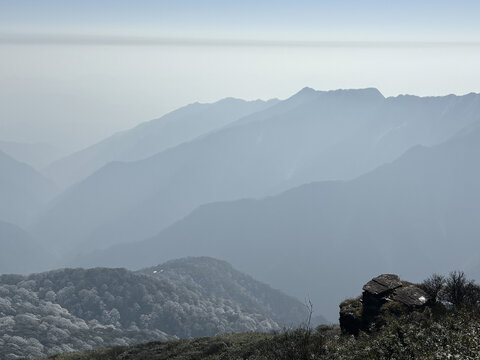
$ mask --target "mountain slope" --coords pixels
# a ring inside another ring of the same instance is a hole
[[[267,331],[280,329],[281,320],[284,312],[296,315],[295,324],[303,321],[307,315],[306,307],[298,301],[285,295],[238,272],[225,263],[211,258],[189,258],[157,266],[158,272],[154,274],[152,268],[133,273],[124,269],[64,269],[27,276],[9,275],[0,276],[0,330],[3,335],[0,339],[0,356],[32,356],[118,345],[132,344],[150,340],[163,340],[175,337],[205,336],[223,333],[253,331]],[[230,287],[243,290],[241,294],[225,292],[219,296],[197,279],[205,279],[213,275],[212,281],[223,276],[215,271],[220,268],[232,276]],[[268,309],[271,304],[269,297],[282,306],[276,314]],[[195,268],[195,276],[189,276],[191,268]],[[260,297],[256,295],[266,295],[267,299]]]
[[[72,187],[59,197],[33,230],[62,252],[76,251],[80,248],[105,247],[111,244],[149,237],[202,204],[213,201],[235,199],[248,196],[261,196],[288,188],[290,184],[289,177],[293,166],[317,155],[316,149],[325,148],[334,135],[350,134],[370,120],[367,116],[373,108],[383,101],[383,96],[377,91],[372,89],[353,91],[319,92],[304,88],[300,93],[265,110],[251,115],[223,129],[140,161],[125,163],[117,162],[109,164],[82,182]],[[348,124],[354,124],[350,130]],[[303,183],[304,178],[297,180]]]
[[[307,319],[308,315],[306,306],[297,300],[284,294],[280,290],[275,290],[264,284],[255,280],[251,277],[233,269],[231,265],[226,262],[207,257],[198,257],[173,260],[157,266],[138,271],[159,278],[165,277],[201,287],[202,291],[210,296],[226,299],[242,304],[242,308],[252,313],[269,314],[277,323],[285,325],[298,325]],[[322,316],[315,313],[312,321],[314,325],[328,322]]]
[[[41,169],[59,158],[63,155],[62,151],[48,144],[40,143],[25,143],[4,141],[0,141],[0,150],[4,152],[18,161],[28,164],[37,170]]]
[[[227,98],[212,104],[204,104],[196,103],[186,106],[167,114],[161,118],[143,123],[132,129],[118,133],[92,146],[57,161],[46,168],[45,173],[64,188],[83,179],[111,161],[132,161],[145,158],[219,128],[247,115],[267,108],[275,104],[277,100],[263,101],[247,101],[231,98]]]
[[[53,197],[56,192],[56,186],[49,180],[29,166],[14,159],[0,150],[0,197],[2,200],[0,203],[0,220],[22,225],[29,223],[32,219],[45,205],[47,201]]]
[[[135,268],[173,257],[205,254],[226,259],[236,266],[273,285],[298,297],[310,294],[317,309],[333,320],[336,316],[338,303],[349,295],[353,283],[372,276],[377,272],[395,272],[416,281],[419,275],[428,272],[447,273],[450,269],[462,267],[480,254],[478,239],[480,235],[480,172],[477,164],[480,157],[480,126],[476,126],[445,143],[431,148],[416,146],[399,159],[372,172],[348,182],[323,182],[309,184],[263,200],[245,200],[205,205],[150,240],[118,246],[77,259],[77,263],[115,265],[120,263],[125,266]]]
[[[265,110],[248,116],[218,131],[140,161],[125,163],[111,163],[62,195],[33,229],[63,253],[76,252],[149,237],[186,215],[200,205],[211,202],[271,195],[309,182],[323,180],[346,180],[356,177],[398,157],[410,147],[418,144],[434,145],[446,140],[456,132],[477,120],[480,112],[480,96],[474,94],[458,97],[421,98],[407,96],[386,99],[375,89],[318,92],[311,89],[304,89],[300,93]]]
[[[49,253],[25,231],[12,224],[0,221],[0,274],[9,273],[28,273],[45,270],[52,266],[56,260],[53,255]]]

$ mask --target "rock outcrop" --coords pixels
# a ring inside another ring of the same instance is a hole
[[[391,274],[383,274],[374,278],[363,286],[363,294],[359,297],[343,301],[340,305],[340,326],[343,332],[356,335],[361,331],[368,331],[372,324],[377,323],[381,323],[384,319],[386,314],[397,315],[413,311],[417,311],[422,309],[429,304],[430,299],[424,291],[414,284],[401,280],[397,275]]]

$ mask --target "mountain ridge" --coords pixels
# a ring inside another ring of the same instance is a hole
[[[291,294],[302,298],[315,281],[322,281],[329,296],[324,296],[318,289],[312,297],[322,313],[331,315],[342,296],[351,296],[348,292],[349,284],[359,277],[367,277],[380,267],[387,272],[395,270],[414,280],[418,266],[427,266],[430,272],[444,272],[468,263],[480,250],[474,241],[480,233],[475,216],[480,215],[479,194],[480,173],[471,164],[480,154],[480,129],[434,147],[416,146],[398,159],[354,180],[342,182],[311,183],[265,199],[214,203],[202,206],[155,237],[136,243],[121,245],[78,258],[74,262],[89,264],[120,262],[129,267],[136,267],[149,261],[153,253],[167,258],[198,254],[225,258],[239,268]],[[352,272],[335,266],[336,258],[357,268]],[[334,268],[338,283],[329,280],[329,273]],[[454,246],[448,239],[455,234],[460,246]],[[472,249],[466,255],[464,248]]]
[[[130,129],[119,132],[97,143],[57,161],[45,168],[43,172],[58,182],[63,188],[82,180],[111,161],[119,160],[128,161],[133,161],[148,157],[171,147],[205,134],[249,113],[266,108],[275,103],[275,99],[265,101],[259,100],[249,101],[233,98],[225,98],[214,103],[193,103],[168,113],[159,118],[144,122]]]
[[[25,274],[48,269],[50,266],[58,261],[55,257],[51,254],[37,241],[28,233],[24,230],[13,224],[5,222],[0,220],[0,274],[9,272]]]
[[[33,168],[25,163],[18,161],[4,152],[0,150],[0,172],[2,175],[0,178],[0,197],[3,201],[0,204],[0,219],[9,222],[22,226],[28,225],[33,219],[44,207],[47,203],[57,192],[56,185]]]
[[[112,186],[122,194],[128,194],[129,199],[124,199],[128,205],[116,204],[111,213],[124,218],[120,223],[128,224],[127,218],[137,221],[143,221],[151,216],[143,209],[135,209],[136,204],[150,209],[148,213],[157,213],[157,220],[150,219],[148,223],[138,224],[137,229],[144,229],[144,234],[138,234],[142,236],[155,233],[155,229],[176,220],[202,203],[218,200],[224,200],[226,196],[220,194],[212,199],[213,189],[195,192],[190,191],[192,198],[185,197],[185,205],[173,198],[179,196],[174,193],[184,192],[179,189],[173,191],[169,190],[170,194],[166,200],[162,192],[158,194],[164,199],[155,200],[150,191],[157,192],[156,188],[173,186],[177,188],[181,186],[192,187],[186,182],[193,176],[183,173],[190,170],[199,171],[195,161],[201,158],[203,162],[211,156],[218,158],[219,166],[228,166],[223,172],[228,172],[229,177],[235,176],[230,169],[237,175],[236,180],[231,178],[232,183],[224,181],[214,190],[219,191],[223,187],[223,192],[227,194],[231,192],[230,188],[241,189],[235,185],[244,179],[246,170],[242,169],[235,169],[235,164],[226,162],[218,157],[218,150],[232,148],[231,144],[237,142],[234,152],[240,152],[243,141],[253,142],[252,151],[257,146],[262,146],[261,134],[256,135],[252,138],[248,129],[262,123],[258,120],[244,124],[239,120],[239,126],[229,126],[218,132],[214,132],[203,138],[194,140],[133,163],[117,163],[109,165],[91,176],[82,183],[70,188],[66,195],[79,190],[79,185],[85,190],[98,178],[100,182],[105,181],[104,189],[99,191],[92,199],[105,197],[112,198],[107,193],[112,191]],[[81,226],[72,225],[79,237],[82,232],[89,231],[98,232],[91,239],[90,244],[97,243],[97,237],[113,239],[127,238],[128,234],[133,234],[128,228],[114,234],[103,233],[107,230],[109,219],[102,223],[101,216],[96,216],[94,220],[95,224],[87,225],[88,219],[93,214],[90,210],[84,213],[81,206],[70,206],[66,209],[59,210],[64,205],[60,205],[57,213],[60,218],[64,217],[68,212],[82,211],[82,214],[75,215],[72,219],[81,219],[86,222]],[[277,168],[273,165],[268,165],[267,154],[262,154],[262,160],[271,170],[257,169],[262,173],[258,176],[266,177],[264,181],[272,182],[269,178],[278,176],[279,172],[284,173],[285,169]],[[242,193],[235,195],[227,195],[226,199],[233,199],[237,197],[251,196],[253,191],[245,189]],[[290,185],[284,184],[272,184],[270,192],[279,191]],[[275,143],[267,146],[281,147],[284,140],[274,139]],[[371,106],[362,101],[356,100],[355,104],[361,108]],[[265,121],[274,122],[278,126],[277,118],[269,120],[267,115],[262,115],[260,119],[267,117]],[[205,178],[199,186],[209,186],[210,179]],[[199,175],[206,177],[214,169],[202,171]],[[116,188],[118,181],[112,179],[122,179],[123,183],[122,188]],[[43,237],[55,239],[61,235],[49,234]],[[289,123],[290,116],[284,115],[281,121]],[[261,189],[261,185],[254,185],[249,179],[250,187]],[[254,190],[253,195],[263,195],[264,191]],[[234,140],[238,133],[243,134],[242,139]],[[162,203],[166,203],[162,209],[153,209]],[[270,108],[273,112],[276,107],[286,103],[279,103]],[[207,197],[203,200],[194,200],[195,197]],[[135,173],[128,171],[129,167],[135,169]],[[213,138],[216,145],[209,146]],[[41,219],[40,228],[45,227],[41,224],[46,220]],[[58,215],[46,214],[51,218]],[[320,92],[321,97],[328,93]],[[140,219],[139,214],[143,214],[144,218]],[[353,95],[347,95],[354,101]],[[290,162],[295,160],[291,158],[286,160]],[[123,167],[127,171],[119,172]],[[292,154],[295,157],[304,155]],[[305,148],[302,153],[309,152]],[[67,197],[63,194],[62,201]],[[241,163],[240,167],[248,164]],[[195,149],[200,146],[202,150]],[[142,206],[142,201],[147,202]],[[212,162],[212,166],[218,165]],[[108,171],[113,172],[109,176]],[[82,200],[87,196],[81,196]],[[91,204],[96,208],[99,204],[95,205]],[[268,123],[269,127],[274,125]],[[177,210],[171,212],[172,208]],[[295,126],[293,123],[288,126]],[[306,128],[302,133],[307,132]],[[143,170],[147,175],[142,174]],[[149,230],[154,224],[154,228]],[[66,202],[71,201],[67,198]],[[325,99],[321,101],[330,101]],[[114,218],[113,214],[110,219]]]
[[[76,252],[86,246],[109,246],[114,242],[121,243],[151,236],[205,203],[243,198],[268,196],[308,182],[323,180],[349,180],[395,159],[412,146],[419,144],[429,146],[445,141],[462,128],[477,121],[480,108],[479,96],[459,97],[418,98],[386,99],[375,89],[324,92],[308,91],[308,96],[294,96],[203,136],[135,162],[113,163],[104,167],[63,194],[32,228],[54,245],[62,247],[61,252]]]

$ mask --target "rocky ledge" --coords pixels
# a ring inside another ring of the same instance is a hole
[[[360,331],[368,331],[373,324],[380,324],[385,321],[385,315],[398,315],[414,311],[422,310],[426,306],[430,306],[430,298],[422,289],[411,283],[401,280],[396,274],[383,274],[374,278],[363,286],[363,292],[361,296],[343,301],[340,305],[340,326],[343,332],[357,336]]]

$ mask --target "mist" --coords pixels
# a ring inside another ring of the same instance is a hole
[[[480,320],[480,208],[480,48],[479,3],[472,1],[309,1],[140,1],[87,0],[80,2],[20,0],[0,3],[0,335],[0,358],[152,358],[359,359],[468,357],[480,350],[475,338]]]
[[[250,100],[276,98],[284,99],[305,86],[321,89],[376,87],[386,96],[402,94],[431,95],[463,94],[478,91],[479,76],[476,67],[480,59],[480,49],[478,45],[392,43],[388,44],[362,44],[341,43],[294,46],[290,43],[263,46],[216,44],[141,44],[136,45],[110,44],[53,44],[0,44],[0,139],[6,141],[50,144],[62,150],[62,155],[85,148],[116,132],[131,128],[140,123],[156,118],[183,105],[196,102],[212,102],[228,96]]]

